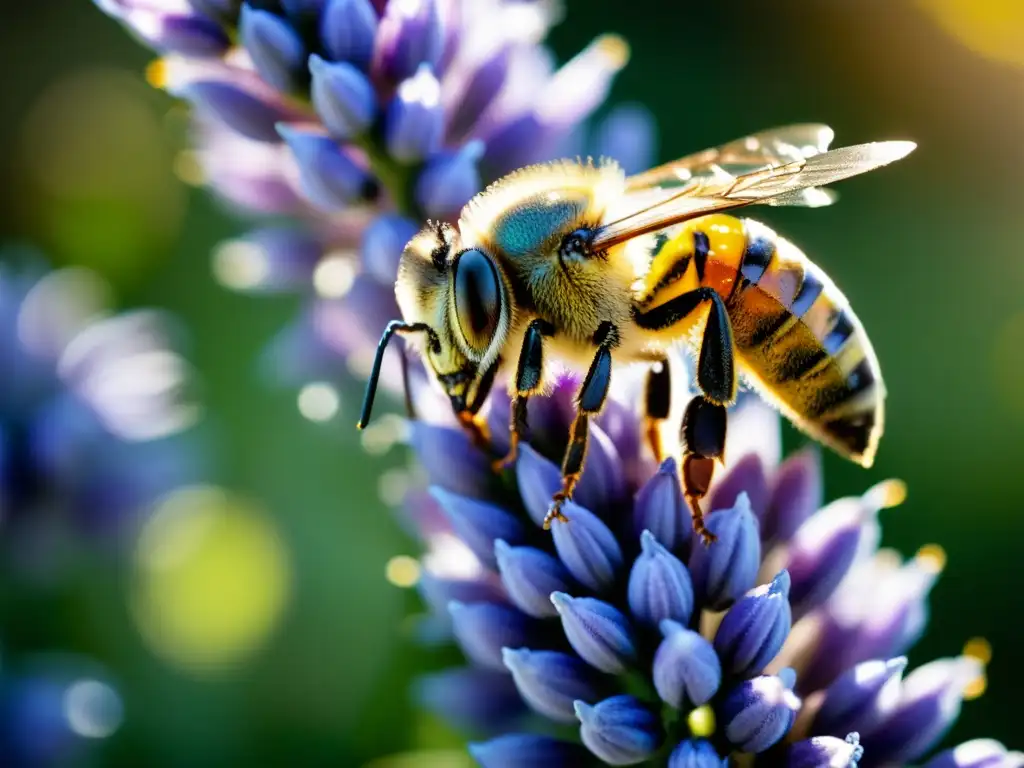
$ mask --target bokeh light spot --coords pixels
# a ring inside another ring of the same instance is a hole
[[[1024,4],[1017,0],[918,0],[918,5],[942,27],[945,32],[976,53],[994,60],[1024,66]]]
[[[212,269],[215,277],[223,285],[234,290],[244,291],[258,287],[269,277],[270,268],[265,253],[258,245],[242,240],[230,240],[217,247],[212,256]]]
[[[105,738],[114,733],[121,724],[123,717],[123,708],[120,698],[110,686],[95,680],[79,680],[68,686],[64,696],[64,711],[70,728],[79,735],[88,738]]]
[[[412,557],[405,555],[400,555],[391,558],[387,563],[385,569],[385,576],[388,582],[398,587],[407,588],[413,587],[418,583],[421,573],[421,569],[419,561]]]
[[[194,487],[177,490],[165,498],[145,525],[138,540],[132,606],[136,624],[149,647],[165,661],[197,674],[215,673],[242,663],[264,644],[281,619],[290,592],[291,572],[287,551],[271,521],[261,509],[216,487]]]
[[[319,295],[325,298],[340,298],[347,294],[354,282],[356,275],[356,268],[351,258],[345,254],[329,254],[320,261],[313,274],[313,281],[314,287]]]
[[[297,400],[299,412],[307,419],[316,422],[324,422],[329,420],[337,414],[340,406],[340,397],[336,389],[330,384],[323,382],[315,382],[305,385],[299,392]]]

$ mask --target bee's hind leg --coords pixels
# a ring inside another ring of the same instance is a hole
[[[509,448],[505,456],[493,462],[494,471],[500,471],[514,463],[517,457],[520,439],[527,433],[527,406],[529,398],[540,387],[543,369],[543,338],[552,334],[554,329],[547,321],[537,318],[530,323],[524,335],[523,343],[517,364],[516,384],[516,393],[511,402]]]
[[[645,385],[643,426],[645,438],[657,463],[661,463],[666,458],[661,433],[661,424],[668,418],[671,408],[671,381],[669,361],[665,359],[654,363],[648,372]]]
[[[683,447],[682,481],[684,494],[690,507],[695,532],[709,545],[716,537],[706,528],[700,503],[710,487],[716,461],[724,458],[727,418],[726,405],[734,400],[736,388],[736,371],[732,330],[725,305],[719,294],[711,288],[702,287],[679,296],[653,309],[635,314],[635,321],[640,327],[652,330],[663,330],[689,317],[704,304],[710,304],[701,343],[696,375],[699,392],[686,407],[681,432]]]
[[[553,497],[552,504],[543,522],[544,530],[549,529],[553,520],[568,521],[561,509],[564,502],[571,498],[584,466],[588,443],[589,419],[601,411],[607,398],[610,386],[612,365],[611,350],[619,343],[618,329],[610,322],[604,322],[599,327],[594,339],[598,349],[577,396],[577,413],[571,426],[569,440],[562,463],[562,487]]]

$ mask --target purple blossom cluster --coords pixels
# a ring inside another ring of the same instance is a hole
[[[164,56],[150,68],[150,80],[194,106],[195,146],[186,165],[242,213],[291,218],[288,224],[262,225],[217,250],[214,267],[222,281],[235,288],[256,291],[302,290],[310,296],[302,315],[269,352],[271,372],[293,384],[352,371],[365,376],[373,348],[386,322],[399,315],[392,290],[402,246],[427,218],[450,219],[485,184],[518,167],[584,150],[580,124],[604,101],[613,78],[629,57],[626,42],[613,35],[602,36],[559,68],[541,41],[562,10],[553,0],[183,0],[96,0],[98,5]],[[652,128],[645,110],[623,106],[594,130],[588,147],[636,171],[650,159]]]
[[[187,433],[199,414],[188,398],[189,367],[173,347],[169,324],[161,314],[147,311],[113,314],[104,307],[105,285],[94,275],[80,268],[48,272],[37,257],[7,250],[0,257],[0,458],[0,578],[24,606],[47,598],[61,585],[74,580],[84,546],[117,551],[128,544],[145,511],[162,493],[193,478],[195,456]],[[70,765],[85,742],[107,736],[118,727],[122,705],[104,670],[90,660],[12,643],[7,632],[25,619],[9,599],[0,614],[0,644],[4,661],[0,670],[0,764],[14,766]]]
[[[471,754],[485,768],[606,764],[709,768],[734,764],[800,767],[907,765],[919,760],[938,743],[958,715],[962,700],[984,686],[984,644],[973,643],[959,656],[934,661],[907,672],[907,652],[925,630],[928,594],[944,563],[941,549],[928,545],[907,561],[880,545],[879,511],[902,501],[905,491],[898,481],[882,482],[861,495],[823,505],[819,455],[809,448],[780,462],[778,416],[754,398],[745,398],[730,420],[729,468],[711,492],[707,524],[719,540],[705,547],[693,531],[674,458],[654,467],[639,440],[640,424],[624,391],[611,401],[592,431],[591,453],[566,523],[555,522],[549,535],[540,529],[551,495],[559,486],[558,458],[565,443],[578,381],[564,378],[551,397],[531,401],[531,445],[522,448],[513,473],[494,477],[488,461],[455,426],[416,421],[410,441],[429,478],[429,492],[410,494],[406,512],[426,548],[421,593],[434,615],[428,626],[451,633],[470,665],[430,675],[419,684],[420,700],[456,725],[486,738],[470,745]],[[938,754],[927,767],[1024,766],[1024,756],[984,739]],[[488,421],[499,438],[507,421],[508,397],[496,395]]]

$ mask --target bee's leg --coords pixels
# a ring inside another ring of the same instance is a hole
[[[705,527],[700,502],[707,492],[714,472],[715,461],[724,459],[727,416],[725,406],[735,398],[736,372],[732,331],[725,305],[718,293],[710,288],[703,287],[679,296],[651,310],[635,313],[635,321],[641,327],[652,330],[662,330],[688,317],[703,304],[710,303],[698,358],[697,383],[700,392],[687,406],[682,424],[683,459],[682,478],[685,496],[690,506],[695,530],[707,544],[716,538]]]
[[[522,436],[527,433],[527,405],[529,398],[540,387],[543,368],[543,338],[552,334],[555,330],[547,321],[537,318],[530,323],[525,333],[517,367],[516,382],[516,393],[512,399],[510,411],[510,435],[509,448],[506,455],[493,463],[494,471],[500,471],[515,462],[518,452],[518,445]]]
[[[486,424],[478,415],[492,388],[496,374],[500,364],[500,359],[494,362],[481,378],[473,398],[465,410],[455,413],[461,426],[465,429],[474,445],[485,452],[489,452],[491,448],[490,434]]]
[[[577,413],[570,430],[569,442],[562,462],[562,487],[553,497],[552,504],[543,522],[544,529],[548,529],[555,518],[567,523],[567,519],[561,511],[562,503],[571,498],[584,466],[588,443],[589,416],[598,414],[602,409],[607,398],[610,385],[612,362],[611,351],[619,340],[618,331],[611,322],[603,322],[594,338],[598,349],[577,397]]]
[[[653,364],[647,375],[645,388],[644,433],[655,459],[659,463],[665,459],[665,453],[660,432],[661,422],[668,418],[671,406],[671,382],[669,362],[666,358]]]

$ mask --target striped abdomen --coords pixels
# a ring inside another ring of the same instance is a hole
[[[801,251],[760,223],[717,214],[690,222],[661,245],[653,257],[640,300],[648,309],[699,285],[714,288],[724,299],[731,322],[739,365],[745,376],[795,424],[815,438],[866,467],[871,465],[882,428],[884,389],[875,354],[863,329],[840,290]]]

